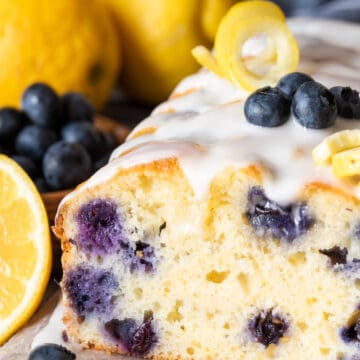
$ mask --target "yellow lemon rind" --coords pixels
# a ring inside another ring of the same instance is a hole
[[[331,163],[331,157],[335,154],[339,152],[360,146],[360,129],[355,129],[351,130],[345,130],[337,132],[331,135],[326,138],[318,145],[313,149],[312,155],[314,163],[318,166],[323,165],[327,165]]]
[[[342,151],[336,154],[332,158],[332,168],[333,174],[337,177],[347,177],[351,176],[360,175],[360,147],[356,147],[348,150]]]
[[[215,56],[220,68],[226,75],[230,79],[246,90],[253,91],[264,86],[273,85],[285,74],[294,71],[297,67],[299,60],[299,51],[297,43],[292,34],[284,22],[276,18],[265,15],[249,17],[236,23],[232,23],[221,22],[215,42]],[[274,44],[273,48],[276,50],[276,64],[263,76],[259,76],[249,71],[244,61],[241,57],[241,50],[246,41],[259,33],[265,33]]]
[[[299,58],[298,50],[296,42],[287,28],[285,22],[286,19],[284,14],[278,6],[268,1],[255,0],[241,2],[232,6],[221,21],[215,37],[215,56],[212,55],[209,50],[202,46],[196,47],[191,51],[198,63],[219,76],[228,78],[231,81],[238,84],[246,90],[252,91],[258,88],[266,85],[273,84],[283,75],[287,72],[295,70],[297,66]],[[261,53],[256,56],[249,58],[242,58],[241,53],[242,47],[249,38],[260,33],[258,25],[262,24],[264,19],[268,19],[266,23],[273,29],[279,29],[275,32],[277,38],[281,37],[282,31],[284,43],[290,40],[290,51],[285,51],[285,57],[279,50],[284,49],[284,45],[278,44],[276,49],[274,42],[270,40],[269,45]],[[256,70],[277,62],[277,66],[270,66],[271,72],[263,76],[257,73]],[[274,22],[271,26],[271,18]],[[273,24],[280,24],[277,27]]]
[[[50,231],[45,207],[35,186],[31,180],[21,167],[15,162],[4,155],[0,155],[0,171],[10,173],[16,183],[21,189],[21,195],[25,197],[30,204],[39,221],[36,236],[36,244],[38,252],[38,260],[34,271],[31,277],[26,283],[27,290],[25,296],[17,307],[9,316],[0,320],[0,346],[25,323],[32,315],[40,303],[46,288],[50,276],[52,259]]]
[[[215,59],[211,53],[206,47],[202,46],[196,46],[196,47],[192,49],[192,54],[198,63],[210,71],[221,77],[225,76],[217,64]]]

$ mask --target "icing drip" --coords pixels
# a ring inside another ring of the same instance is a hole
[[[251,164],[258,164],[264,171],[264,187],[268,196],[280,203],[293,202],[303,186],[312,181],[319,181],[343,188],[354,193],[356,188],[335,179],[328,168],[316,168],[313,164],[311,153],[312,149],[331,133],[344,129],[359,128],[359,121],[338,118],[334,127],[321,130],[304,129],[291,118],[285,125],[275,128],[263,128],[248,123],[244,117],[243,106],[248,94],[242,90],[233,86],[230,82],[205,70],[201,71],[184,79],[177,87],[170,99],[156,108],[151,116],[138,125],[130,135],[127,142],[113,152],[110,163],[98,172],[83,186],[79,190],[104,182],[116,173],[118,168],[127,168],[161,159],[176,157],[198,198],[207,197],[208,187],[214,175],[227,166],[245,167]],[[326,86],[347,85],[360,89],[360,48],[354,47],[354,38],[360,38],[360,27],[353,25],[318,20],[304,26],[304,20],[296,19],[289,23],[299,41],[302,56],[300,70],[305,71]],[[341,27],[352,34],[351,41],[340,41]],[[137,132],[146,130],[148,128],[155,128],[154,132],[136,137]]]

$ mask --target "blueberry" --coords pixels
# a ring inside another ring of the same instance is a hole
[[[346,342],[360,342],[360,317],[359,317],[348,326],[344,327],[341,331],[341,335],[342,339]]]
[[[277,315],[273,315],[272,309],[262,312],[249,321],[248,328],[251,334],[257,342],[263,344],[266,348],[271,344],[277,344],[279,340],[284,334],[287,330],[289,326],[285,320],[281,317]]]
[[[5,107],[0,110],[0,140],[7,140],[14,139],[16,135],[20,130],[27,122],[27,118],[24,113],[14,108],[9,107]]]
[[[102,255],[109,254],[121,251],[122,257],[125,264],[130,270],[130,272],[138,271],[151,272],[154,267],[154,261],[155,255],[154,248],[150,245],[141,241],[133,242],[129,242],[124,233],[122,226],[120,217],[117,211],[117,207],[115,203],[109,200],[101,199],[95,199],[84,205],[80,208],[77,215],[78,231],[75,241],[82,251],[88,254],[95,255]]]
[[[105,270],[96,269],[90,266],[81,265],[64,273],[63,285],[72,306],[79,316],[85,316],[92,313],[101,314],[108,314],[113,308],[113,302],[114,292],[117,288],[118,284],[112,272]]]
[[[30,158],[25,156],[19,155],[14,155],[10,157],[19,164],[33,180],[34,179],[39,175],[39,170],[35,162]]]
[[[38,178],[36,178],[34,182],[35,182],[36,188],[37,186],[38,191],[42,193],[49,192],[50,190],[44,178],[40,177]]]
[[[313,79],[309,76],[303,73],[298,72],[294,72],[286,75],[281,78],[278,83],[277,86],[288,98],[292,98],[294,94],[299,87],[299,86],[308,81],[313,81]]]
[[[155,254],[154,249],[151,245],[140,241],[128,245],[126,256],[127,261],[125,260],[128,264],[130,272],[138,271],[151,272],[154,268],[154,258]]]
[[[25,127],[20,131],[15,140],[15,148],[18,154],[26,156],[31,158],[35,161],[41,161],[46,151],[51,145],[57,141],[57,135],[53,130],[34,125],[30,125]]]
[[[132,345],[132,338],[138,326],[136,320],[129,318],[122,319],[124,320],[113,319],[105,323],[104,327],[106,331],[112,338],[118,342],[124,347],[126,352],[130,353]]]
[[[42,345],[41,345],[32,350],[29,356],[28,360],[72,360],[76,359],[76,355],[64,347],[57,344],[47,343]]]
[[[349,87],[336,86],[330,89],[330,92],[334,95],[336,102],[339,116],[346,118],[355,118],[360,119],[360,100],[358,91],[354,90]]]
[[[356,225],[353,231],[355,239],[360,240],[360,223],[356,224]]]
[[[126,238],[125,238],[120,218],[117,212],[116,204],[109,200],[101,199],[95,199],[84,205],[80,208],[77,215],[78,229],[78,234],[75,240],[82,251],[88,254],[99,255],[103,255],[113,253],[119,250],[122,246],[126,246],[127,242]]]
[[[9,156],[10,156],[15,153],[14,144],[14,142],[10,140],[10,141],[1,140],[0,143],[0,153],[5,154]]]
[[[108,132],[104,132],[100,131],[99,133],[101,142],[101,146],[104,152],[109,152],[115,149],[118,145],[118,143],[116,139],[112,133]]]
[[[341,268],[337,269],[348,273],[351,274],[358,274],[360,270],[360,259],[358,258],[353,258],[351,261],[347,261]]]
[[[91,159],[88,153],[80,144],[70,143],[63,141],[58,141],[49,147],[44,156],[42,166],[44,178],[49,186],[52,190],[58,190],[71,188],[88,178],[91,174]]]
[[[27,88],[24,92],[21,100],[22,108],[31,120],[34,123],[40,126],[47,127],[53,127],[57,124],[60,119],[61,115],[61,110],[60,101],[57,95],[52,88],[45,84],[41,83],[35,83]]]
[[[80,143],[94,158],[101,150],[101,139],[100,132],[92,124],[85,122],[70,122],[63,127],[61,131],[62,138],[66,141],[72,143]]]
[[[131,354],[138,356],[143,356],[147,354],[151,350],[152,346],[156,343],[156,335],[153,329],[152,325],[151,320],[148,320],[143,323],[140,326],[133,335],[131,350]]]
[[[277,238],[284,239],[290,242],[302,235],[313,225],[314,221],[310,216],[308,212],[308,208],[306,204],[291,204],[285,207],[280,205],[266,197],[262,189],[258,187],[252,187],[248,194],[247,216],[251,225],[254,227],[258,234],[263,235],[267,233]]]
[[[82,95],[79,93],[70,92],[65,94],[61,97],[62,111],[63,116],[65,121],[67,122],[82,121],[93,122],[94,114],[94,109],[90,102]]]
[[[107,132],[103,132],[99,131],[100,139],[100,146],[98,147],[98,151],[95,155],[94,166],[94,171],[96,171],[107,164],[110,158],[112,152],[118,145],[118,144],[115,138],[111,133]]]
[[[334,95],[329,90],[319,83],[313,81],[309,81],[302,84],[294,94],[291,105],[292,111],[296,121],[306,128],[319,129],[326,128],[334,125],[337,114],[337,109]]]
[[[156,335],[152,325],[152,315],[146,319],[139,326],[134,319],[128,318],[123,320],[113,319],[105,324],[105,329],[112,339],[119,343],[124,347],[128,354],[135,356],[143,356],[148,353],[157,341]]]
[[[96,171],[98,170],[107,164],[110,158],[111,153],[108,153],[95,160],[93,164],[93,170]]]
[[[288,119],[290,112],[290,102],[282,92],[277,88],[265,87],[258,90],[249,96],[246,100],[244,110],[247,121],[255,125],[266,127],[275,127],[284,124]]]
[[[329,257],[331,262],[331,265],[342,264],[346,264],[348,251],[346,248],[340,248],[339,246],[335,246],[329,249],[325,249],[319,250],[320,253]]]

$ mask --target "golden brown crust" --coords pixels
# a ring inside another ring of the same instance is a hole
[[[256,164],[251,164],[247,167],[240,170],[246,175],[250,177],[254,178],[255,181],[259,183],[262,183],[262,176],[263,170]]]
[[[306,198],[310,197],[316,193],[323,192],[329,193],[329,195],[343,198],[344,201],[350,202],[354,204],[354,206],[358,205],[360,204],[360,200],[357,198],[352,194],[351,193],[337,187],[327,184],[320,182],[311,182],[307,184],[306,184],[304,188],[304,194]]]

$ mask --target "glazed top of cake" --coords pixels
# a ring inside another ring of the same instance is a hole
[[[244,103],[249,94],[240,88],[202,68],[198,73],[186,78],[177,86],[169,100],[158,106],[149,117],[139,124],[129,136],[127,142],[115,150],[109,164],[100,170],[76,191],[105,181],[115,174],[119,168],[126,168],[162,159],[176,157],[194,190],[196,196],[200,198],[206,196],[209,183],[216,173],[228,165],[245,166],[257,163],[264,171],[264,188],[271,198],[284,203],[294,200],[305,184],[314,181],[318,181],[338,186],[356,195],[357,187],[353,184],[338,180],[333,176],[329,167],[315,167],[311,154],[314,147],[330,134],[343,129],[360,128],[360,120],[349,120],[338,117],[334,126],[320,130],[306,129],[299,124],[291,117],[284,125],[273,128],[260,127],[250,124],[244,117]],[[324,20],[310,21],[303,19],[294,19],[288,23],[299,43],[301,58],[298,70],[308,74],[317,81],[328,87],[341,85],[360,90],[360,26]],[[256,52],[257,41],[254,41],[247,51]]]

